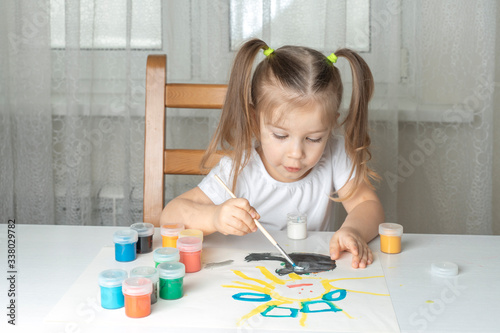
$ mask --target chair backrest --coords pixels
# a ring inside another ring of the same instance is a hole
[[[221,109],[227,90],[227,85],[205,84],[183,84],[167,83],[166,76],[166,55],[149,55],[147,60],[146,77],[145,135],[143,221],[158,226],[161,213],[164,206],[164,174],[202,175],[207,173],[200,169],[200,162],[205,150],[179,149],[165,149],[166,108],[172,108]],[[217,157],[209,161],[209,167],[216,165],[222,155],[218,155]]]

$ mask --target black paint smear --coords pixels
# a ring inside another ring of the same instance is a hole
[[[302,270],[294,269],[290,263],[285,258],[267,253],[252,253],[245,257],[246,262],[254,261],[270,260],[280,261],[284,263],[286,267],[276,270],[276,274],[283,275],[288,274],[293,272],[299,275],[332,270],[336,267],[336,262],[328,256],[319,254],[309,253],[291,253],[289,255],[296,265],[305,268]]]

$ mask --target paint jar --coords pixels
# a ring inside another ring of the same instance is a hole
[[[123,230],[115,231],[113,239],[115,244],[115,257],[116,261],[125,262],[132,261],[136,259],[136,244],[138,240],[138,235],[137,231],[130,229]]]
[[[180,258],[179,250],[176,248],[166,247],[162,247],[164,248],[157,248],[153,253],[153,258],[155,262],[155,267],[164,262],[179,262]]]
[[[180,259],[179,261],[184,264],[186,269],[186,273],[190,273],[195,272],[201,270],[201,257],[202,243],[199,237],[185,237],[178,239],[177,244],[177,248],[179,249]]]
[[[185,275],[185,265],[181,263],[177,262],[171,263],[162,263],[157,267],[159,274],[159,295],[161,299],[169,300],[178,299],[182,297],[183,293],[183,279]]]
[[[125,313],[128,317],[135,318],[140,318],[148,316],[151,312],[151,303],[152,283],[150,279],[142,277],[130,277],[123,281],[122,287],[125,301]]]
[[[307,236],[307,215],[303,214],[295,213],[287,213],[287,234],[288,238],[293,239],[305,239]]]
[[[399,224],[393,223],[383,223],[379,225],[380,243],[380,248],[382,252],[390,254],[396,254],[401,252],[401,240],[403,232],[403,226]]]
[[[203,243],[203,233],[201,230],[195,229],[186,229],[179,232],[179,238],[188,237],[196,237],[200,238]]]
[[[127,277],[127,271],[120,269],[109,269],[101,272],[98,278],[100,288],[100,292],[101,306],[106,309],[116,309],[120,308],[124,306],[124,296],[122,292],[122,283]]]
[[[130,273],[130,277],[142,277],[150,279],[153,287],[151,297],[151,304],[155,304],[157,302],[158,294],[158,289],[159,275],[157,269],[149,266],[140,266],[142,267],[137,267],[131,270]]]
[[[138,232],[138,240],[136,246],[136,252],[139,254],[150,253],[153,248],[153,243],[154,225],[150,223],[135,223],[130,226],[130,228]]]
[[[172,223],[168,224],[161,225],[162,245],[164,247],[171,247],[175,248],[176,247],[176,243],[180,232],[181,231],[185,229],[184,225],[181,223]]]

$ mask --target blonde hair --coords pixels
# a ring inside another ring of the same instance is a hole
[[[337,121],[338,110],[342,99],[343,89],[339,70],[321,53],[310,48],[294,46],[284,46],[274,51],[258,64],[252,76],[252,71],[255,59],[258,53],[269,48],[266,43],[258,39],[252,39],[244,43],[236,55],[230,77],[225,101],[218,126],[202,160],[202,167],[206,168],[206,163],[219,147],[233,160],[232,177],[232,187],[234,191],[239,173],[246,165],[250,159],[253,140],[259,138],[260,112],[267,119],[271,119],[273,111],[284,104],[304,105],[313,102],[323,103],[325,113],[325,120],[332,129],[338,126]],[[356,188],[363,182],[372,187],[370,179],[379,179],[378,175],[366,165],[371,158],[369,147],[371,142],[368,132],[368,104],[374,89],[373,77],[367,63],[356,53],[348,49],[340,49],[335,52],[336,56],[346,58],[351,66],[353,81],[353,90],[348,114],[340,125],[344,127],[345,149],[353,164],[350,176],[355,172],[353,187],[345,197],[332,200],[339,201],[346,200],[354,194]]]

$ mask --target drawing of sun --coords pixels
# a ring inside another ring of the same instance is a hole
[[[300,276],[294,273],[288,274],[288,278],[280,277],[273,274],[266,267],[257,266],[264,278],[251,277],[237,270],[233,270],[234,274],[245,281],[232,281],[233,285],[223,285],[222,287],[248,290],[234,294],[232,298],[238,301],[261,303],[251,311],[240,318],[237,323],[239,327],[247,320],[256,315],[267,317],[281,317],[298,318],[300,325],[305,326],[308,315],[313,313],[324,312],[341,313],[349,318],[354,319],[351,315],[342,310],[341,303],[351,293],[360,293],[378,296],[390,296],[386,294],[380,294],[363,291],[343,289],[335,287],[332,283],[343,280],[355,280],[362,279],[383,278],[383,276],[377,276],[350,278],[327,279],[316,275]]]

